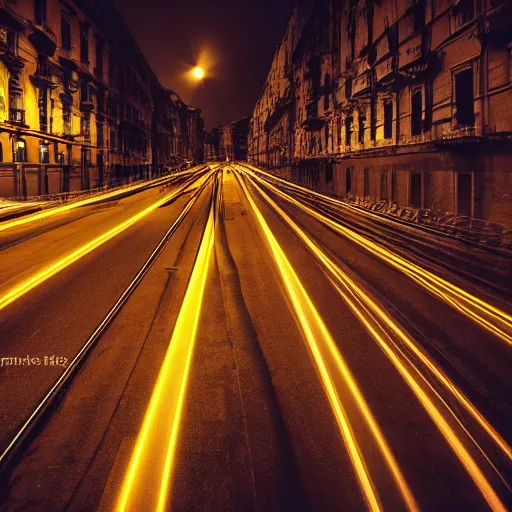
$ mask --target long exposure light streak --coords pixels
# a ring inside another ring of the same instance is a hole
[[[337,280],[358,297],[359,303],[372,311],[398,338],[432,373],[438,380],[459,402],[509,459],[512,460],[512,448],[499,434],[470,401],[419,346],[397,323],[381,306],[352,279],[330,258],[326,255],[312,239],[292,220],[290,216],[271,199],[254,181],[253,185],[261,195],[295,232]]]
[[[348,451],[363,493],[371,510],[381,510],[380,501],[365,463],[345,409],[342,403],[335,381],[336,377],[341,377],[344,388],[348,389],[377,443],[395,479],[407,505],[410,510],[419,510],[384,437],[347,365],[340,354],[332,337],[286,256],[254,201],[244,182],[240,179],[240,183],[253,210],[276,263],[318,369],[324,387]],[[329,368],[326,356],[330,357],[336,369],[336,376]]]
[[[67,255],[61,258],[42,270],[38,271],[33,275],[12,288],[0,297],[0,311],[27,293],[88,254],[126,230],[141,220],[161,206],[168,202],[189,188],[193,183],[187,182],[133,216],[97,237],[76,249]],[[198,179],[206,179],[212,174],[210,173]]]
[[[75,209],[109,199],[113,199],[118,196],[126,193],[127,191],[132,192],[169,181],[170,178],[183,174],[197,171],[198,167],[193,169],[176,173],[171,176],[166,176],[127,187],[122,187],[109,192],[100,194],[80,200],[74,201],[64,205],[57,206],[16,219],[0,223],[0,232],[2,232],[32,223],[36,221],[40,221]],[[30,204],[38,204],[36,203],[27,203]]]
[[[209,215],[185,295],[162,366],[129,463],[118,498],[116,511],[147,511],[154,510],[161,512],[166,510],[172,484],[172,473],[191,364],[202,305],[205,286],[212,257],[215,233],[215,209],[212,202]]]
[[[416,395],[420,402],[444,436],[470,475],[493,510],[505,510],[503,505],[476,463],[441,413],[397,354],[400,349],[386,341],[387,333],[379,319],[396,334],[399,338],[432,372],[446,388],[458,399],[460,404],[466,409],[509,458],[512,454],[510,447],[479,412],[456,387],[419,348],[416,344],[376,302],[328,257],[298,225],[254,182],[253,185],[273,209],[280,215],[325,267],[337,283],[333,283],[338,292],[349,306],[356,316],[367,329]],[[446,405],[443,400],[410,360],[405,358],[424,384]],[[450,413],[464,430],[467,430],[449,407]]]
[[[250,175],[282,198],[298,207],[323,223],[370,252],[409,277],[421,286],[444,301],[482,327],[495,335],[508,344],[512,346],[512,316],[429,271],[411,262],[394,252],[342,225],[301,202],[260,177],[253,171],[245,167],[241,169]]]

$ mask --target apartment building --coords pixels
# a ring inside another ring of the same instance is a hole
[[[512,225],[512,83],[511,79],[512,7],[510,0],[379,0],[305,0],[298,3],[275,54],[269,75],[254,111],[249,130],[249,160],[320,190],[338,195],[392,201],[400,206],[456,213],[460,216]]]
[[[96,187],[150,177],[163,171],[166,167],[200,159],[202,144],[202,121],[198,110],[187,106],[172,92],[162,87],[110,0],[0,0],[0,196],[17,197],[52,194]],[[166,129],[173,142],[169,145],[158,143]],[[161,110],[162,101],[167,104],[167,109]]]

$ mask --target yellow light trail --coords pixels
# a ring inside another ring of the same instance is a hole
[[[293,204],[363,248],[384,261],[409,277],[421,286],[444,301],[479,325],[510,345],[512,345],[512,316],[429,271],[411,262],[394,252],[379,245],[371,240],[360,235],[351,229],[347,228],[309,207],[258,176],[251,170],[242,167],[242,170],[287,201]]]
[[[212,257],[215,233],[214,208],[212,204],[207,222],[186,292],[163,364],[158,377],[122,486],[115,509],[120,512],[129,511],[155,510],[162,512],[166,509],[171,488],[173,467],[190,369],[207,276]]]
[[[315,243],[257,184],[252,183],[261,195],[298,235],[312,252],[341,284],[348,290],[356,295],[360,304],[364,307],[370,309],[421,361],[432,373],[438,380],[459,402],[509,459],[512,460],[512,448],[497,432],[477,409],[457,387],[439,368],[418,345],[375,300],[369,295],[352,279],[330,258]]]
[[[376,302],[328,257],[319,247],[259,186],[254,183],[252,184],[273,209],[280,215],[325,267],[334,279],[333,285],[360,321],[370,333],[412,390],[454,451],[493,510],[505,510],[504,506],[476,463],[434,403],[428,396],[387,341],[386,331],[378,319],[382,320],[399,338],[432,372],[446,388],[472,416],[507,456],[512,459],[512,452],[510,447],[463,394],[419,348],[416,344]],[[407,360],[423,382],[443,403],[460,426],[466,431],[465,427],[411,361]],[[395,351],[402,352],[394,345]]]
[[[0,311],[33,289],[49,279],[83,257],[104,244],[130,227],[191,186],[191,182],[187,182],[157,201],[118,225],[97,237],[48,266],[12,288],[0,297]],[[204,176],[199,179],[205,179],[208,177]]]
[[[67,212],[77,208],[92,204],[99,201],[114,198],[129,191],[134,191],[152,185],[169,180],[170,177],[176,176],[183,173],[176,173],[171,176],[167,176],[132,186],[119,188],[113,191],[91,197],[64,205],[58,206],[32,214],[0,224],[0,233],[17,227],[22,226]],[[184,171],[188,173],[189,171]]]
[[[261,227],[278,268],[320,374],[322,382],[332,408],[357,476],[361,488],[370,509],[375,511],[382,509],[378,496],[362,455],[356,438],[334,382],[335,377],[328,367],[325,356],[329,355],[332,359],[338,376],[342,378],[343,388],[348,389],[367,424],[396,481],[409,510],[419,510],[394,457],[355,380],[338,350],[332,337],[303,286],[250,194],[244,182],[240,180],[241,185]]]

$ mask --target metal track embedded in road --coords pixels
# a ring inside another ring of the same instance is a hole
[[[59,398],[73,379],[96,343],[100,340],[152,266],[173,235],[181,224],[210,180],[212,174],[194,192],[176,219],[141,267],[136,275],[97,327],[82,346],[80,350],[66,369],[46,393],[7,446],[0,455],[0,481],[8,475],[16,457],[35,431],[42,426],[44,418],[48,417],[51,407]]]

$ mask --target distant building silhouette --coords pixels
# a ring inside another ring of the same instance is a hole
[[[245,118],[232,122],[215,128],[205,135],[205,148],[204,153],[206,161],[218,161],[220,160],[239,161],[247,159],[247,141],[249,125],[249,118]]]

